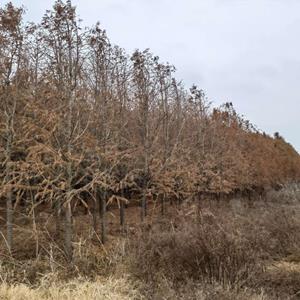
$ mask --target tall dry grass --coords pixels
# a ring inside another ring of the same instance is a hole
[[[117,279],[115,278],[108,278],[100,280],[92,282],[85,280],[75,280],[64,284],[57,282],[49,285],[47,282],[42,282],[38,288],[32,288],[25,284],[9,285],[4,283],[0,285],[0,299],[5,300],[41,300],[43,299],[56,300],[124,300],[141,299],[143,298],[134,283],[126,278]]]
[[[269,197],[267,202],[255,201],[249,206],[243,204],[237,210],[227,203],[220,205],[211,202],[204,202],[199,205],[186,205],[172,222],[168,219],[147,227],[139,232],[139,237],[128,244],[128,251],[129,263],[132,273],[144,280],[149,298],[156,297],[157,293],[163,296],[160,286],[163,277],[176,290],[180,290],[184,286],[192,286],[182,299],[199,299],[198,290],[190,283],[206,285],[203,291],[208,291],[202,299],[251,299],[251,297],[262,297],[256,299],[296,299],[300,294],[300,203],[299,198],[290,197],[290,191],[281,191],[282,198],[286,195],[282,202]],[[287,268],[278,268],[284,264]]]
[[[25,227],[19,229],[19,247],[24,246],[24,253],[18,257],[0,256],[0,299],[137,299],[168,299],[172,300],[187,299],[213,300],[224,299],[253,300],[298,299],[300,295],[300,199],[296,187],[282,189],[277,193],[269,192],[265,201],[254,201],[250,207],[241,199],[233,199],[225,203],[218,204],[213,201],[204,201],[200,203],[186,203],[176,209],[169,209],[165,217],[158,216],[142,226],[139,222],[128,236],[111,236],[108,244],[104,248],[94,234],[76,220],[78,226],[82,227],[82,232],[74,238],[74,260],[72,265],[68,264],[58,243],[54,244],[50,233],[40,232],[39,241],[41,250],[37,256],[29,257],[34,251],[34,244],[25,241],[31,232]]]

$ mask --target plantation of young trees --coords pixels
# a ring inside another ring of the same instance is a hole
[[[300,159],[298,153],[277,134],[273,137],[263,134],[237,113],[230,102],[216,108],[212,107],[202,91],[195,86],[187,90],[175,78],[175,68],[171,65],[163,63],[148,50],[135,52],[130,56],[121,48],[112,44],[98,23],[91,28],[82,28],[75,10],[70,1],[57,0],[51,11],[47,11],[40,24],[25,24],[23,20],[24,10],[9,3],[0,9],[0,177],[1,229],[9,251],[14,253],[14,228],[16,212],[21,212],[33,218],[44,210],[54,215],[58,238],[63,239],[65,252],[68,258],[72,259],[73,218],[79,208],[84,207],[91,215],[91,224],[105,243],[107,226],[105,219],[107,207],[113,206],[119,209],[121,226],[126,222],[126,206],[130,204],[139,208],[142,223],[147,217],[147,209],[150,201],[159,204],[163,215],[169,202],[180,203],[190,198],[200,202],[203,197],[215,197],[224,202],[227,196],[239,194],[248,196],[272,188],[278,188],[283,183],[300,180]]]

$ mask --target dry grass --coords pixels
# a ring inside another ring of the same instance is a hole
[[[158,300],[178,300],[182,299],[205,300],[261,300],[272,300],[263,291],[256,293],[248,289],[240,290],[235,290],[230,287],[226,287],[216,284],[205,285],[198,282],[192,282],[178,287],[174,287],[172,282],[162,279],[158,289],[150,295],[143,293],[144,288],[140,285],[143,283],[126,278],[119,279],[111,278],[91,282],[86,280],[76,280],[61,284],[56,283],[50,285],[46,283],[41,284],[38,288],[32,288],[24,284],[12,285],[0,284],[0,299],[7,300],[38,300],[42,299],[49,300],[103,300],[141,300],[145,299]]]
[[[1,284],[0,287],[0,299],[7,300],[38,300],[42,299],[57,300],[108,300],[124,300],[143,299],[133,282],[130,281],[126,278],[117,279],[113,278],[106,278],[108,279],[98,280],[92,282],[85,280],[76,280],[68,282],[69,283],[59,284],[58,282],[48,285],[47,282],[42,283],[38,288],[34,289],[24,284],[13,285]]]
[[[159,273],[174,281],[182,281],[189,279],[205,281],[211,283],[215,281],[225,285],[241,286],[246,282],[250,281],[251,277],[255,276],[263,271],[262,265],[256,264],[257,254],[251,243],[232,222],[225,223],[221,223],[212,215],[208,221],[205,217],[199,216],[199,219],[191,220],[182,219],[179,226],[168,226],[167,224],[153,227],[150,232],[142,231],[138,240],[134,240],[130,245],[128,251],[133,254],[131,265],[135,267],[135,271],[149,282],[153,282]]]
[[[157,213],[148,219],[143,226],[134,217],[140,213],[138,209],[131,208],[132,220],[128,226],[131,230],[127,237],[121,237],[117,223],[118,219],[112,216],[110,222],[109,241],[104,248],[93,233],[85,216],[76,217],[75,224],[77,234],[74,238],[74,262],[71,266],[67,263],[59,243],[54,243],[51,232],[51,226],[38,232],[39,252],[35,253],[35,241],[37,236],[32,236],[31,223],[25,223],[17,228],[16,242],[19,248],[14,259],[2,255],[0,262],[0,299],[152,299],[156,300],[167,299],[173,300],[186,299],[214,300],[223,299],[251,300],[296,299],[300,296],[300,200],[294,188],[280,191],[281,203],[276,193],[270,193],[266,202],[254,201],[250,207],[238,199],[216,205],[213,201],[203,201],[199,207],[196,203],[187,203],[179,208],[168,208],[168,215],[163,218]]]
[[[150,300],[158,294],[163,297],[168,289],[160,285],[163,277],[177,296],[183,286],[190,285],[189,292],[185,292],[177,299],[294,299],[299,296],[300,286],[300,270],[299,266],[300,248],[300,212],[299,199],[294,199],[288,203],[286,198],[283,204],[277,201],[264,203],[260,201],[254,202],[250,208],[243,204],[238,210],[234,209],[227,204],[217,206],[213,202],[202,203],[200,210],[198,205],[188,205],[182,208],[175,219],[171,222],[167,219],[158,223],[153,224],[140,231],[138,239],[131,241],[128,248],[129,264],[132,272],[138,277],[143,279],[147,287],[145,292]],[[196,287],[200,282],[203,288]],[[203,296],[198,295],[199,290]]]
[[[248,289],[235,289],[230,286],[223,286],[217,283],[207,284],[197,281],[190,281],[180,285],[174,285],[174,283],[163,278],[162,278],[158,287],[152,294],[148,292],[147,299],[163,300],[182,300],[180,299],[189,300],[252,300],[274,300],[274,298],[270,298],[264,291],[260,291],[256,292],[252,290]]]

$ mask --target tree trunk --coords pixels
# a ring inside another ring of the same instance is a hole
[[[7,191],[6,208],[6,212],[7,216],[6,220],[7,226],[7,238],[6,236],[8,249],[10,253],[12,252],[13,236],[13,194],[12,189],[9,185],[8,193]],[[6,170],[5,183],[10,185],[11,177],[11,149],[12,141],[11,124],[11,120],[9,120],[8,123],[8,135],[6,147],[6,160],[7,158],[6,166]]]
[[[29,192],[31,201],[32,209],[32,220],[33,232],[35,233],[36,245],[36,258],[38,257],[39,249],[39,239],[37,227],[36,218],[36,210],[35,205],[36,203],[31,189]],[[28,186],[30,186],[30,182],[28,182]]]
[[[103,245],[106,241],[106,192],[102,192],[100,198],[100,210],[101,228],[101,241]]]
[[[67,169],[67,188],[65,208],[65,247],[67,259],[71,262],[73,259],[72,236],[72,230],[73,232],[72,223],[72,214],[71,201],[70,194],[72,190],[72,180],[73,174],[71,157],[73,148],[72,145],[72,119],[73,107],[75,95],[75,91],[71,87],[71,83],[69,83],[68,92],[68,105],[67,128],[67,152],[68,156]],[[69,65],[72,60],[71,57],[70,47],[69,49]],[[71,75],[70,82],[73,80]]]
[[[56,235],[58,239],[60,237],[61,229],[61,205],[59,201],[58,200],[55,204],[55,225]]]
[[[121,200],[120,207],[120,223],[121,229],[124,234],[125,231],[125,203],[122,201]]]
[[[161,197],[161,214],[164,215],[165,215],[165,192]]]
[[[93,228],[95,233],[99,232],[98,231],[98,219],[100,207],[99,203],[99,199],[96,197],[93,210]]]
[[[144,189],[141,202],[141,221],[143,222],[146,216],[146,194],[145,189]]]
[[[68,261],[71,262],[73,258],[72,236],[72,215],[71,204],[69,201],[66,205],[65,210],[65,250]]]
[[[12,200],[13,194],[11,188],[10,189],[8,192],[7,199],[7,244],[9,252],[12,253],[13,241],[13,205]]]

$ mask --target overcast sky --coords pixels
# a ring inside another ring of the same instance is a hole
[[[183,80],[187,87],[194,83],[204,90],[215,106],[231,100],[238,111],[264,131],[271,134],[278,130],[300,152],[300,9],[300,0],[79,0],[73,1],[79,15],[84,21],[84,25],[90,25],[99,20],[112,42],[126,49],[129,53],[136,49],[149,48],[164,61],[174,64],[177,69],[177,78]],[[53,0],[12,0],[15,5],[24,5],[27,9],[27,20],[39,21],[45,10],[51,8]]]

